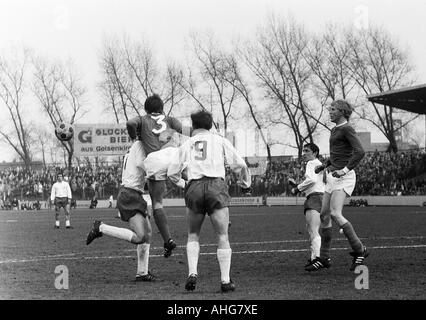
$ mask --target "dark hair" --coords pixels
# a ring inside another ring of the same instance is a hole
[[[213,122],[213,118],[211,113],[207,111],[203,110],[199,111],[191,114],[192,125],[193,129],[200,129],[200,128],[204,129],[209,130],[212,128]]]
[[[158,94],[152,94],[154,95],[148,97],[145,101],[144,106],[145,111],[149,114],[152,113],[162,113],[163,111],[163,107],[164,105],[162,100]]]
[[[316,152],[316,158],[320,157],[319,156],[319,148],[316,144],[312,143],[309,143],[304,145],[304,148],[308,148],[315,154]]]
[[[331,105],[332,106],[336,107],[343,115],[348,121],[352,113],[353,109],[350,103],[344,100],[336,100],[332,102]]]

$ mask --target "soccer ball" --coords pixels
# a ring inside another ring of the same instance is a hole
[[[74,131],[71,125],[67,123],[61,122],[57,124],[57,125],[55,128],[55,134],[58,139],[62,141],[68,141],[73,137]]]

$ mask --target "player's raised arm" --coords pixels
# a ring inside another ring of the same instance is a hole
[[[251,184],[251,177],[246,163],[242,157],[240,156],[238,152],[229,141],[225,138],[223,138],[223,143],[224,153],[225,159],[229,166],[231,170],[239,175],[239,182],[243,188],[250,188]]]

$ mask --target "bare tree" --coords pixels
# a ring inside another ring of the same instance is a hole
[[[39,102],[43,110],[49,118],[53,128],[60,122],[66,122],[72,125],[76,121],[82,117],[87,113],[85,97],[87,91],[76,71],[72,62],[66,64],[60,63],[50,63],[44,58],[38,57],[33,60],[34,70],[34,76],[33,91]],[[74,150],[73,139],[69,141],[61,141],[61,144],[66,151],[67,156],[68,166],[71,167]]]
[[[408,52],[403,50],[395,39],[393,39],[385,29],[371,26],[367,30],[346,32],[345,37],[349,39],[350,49],[350,56],[347,62],[347,66],[351,71],[355,81],[361,91],[367,95],[402,88],[413,84],[412,66],[409,60]],[[389,151],[397,151],[398,147],[395,138],[395,133],[405,127],[419,116],[396,110],[392,107],[368,103],[361,106],[357,111],[360,118],[369,122],[378,128],[390,142]],[[395,115],[398,111],[401,121],[401,125],[395,127]]]
[[[98,87],[101,94],[101,100],[105,103],[104,112],[112,112],[116,123],[118,124],[120,121],[120,116],[119,109],[120,105],[119,96],[118,92],[115,89],[114,84],[111,78],[107,77],[102,81],[100,83]]]
[[[344,33],[340,32],[338,27],[334,25],[328,25],[324,33],[319,36],[313,37],[304,53],[304,56],[314,76],[311,79],[313,89],[319,103],[320,108],[320,113],[317,117],[318,123],[328,130],[331,130],[327,123],[322,119],[326,104],[330,100],[335,100],[340,98],[347,99],[350,97],[354,100],[358,98],[356,95],[359,90],[356,90],[356,83],[353,78],[353,72],[348,68],[347,64],[350,54],[350,45],[348,39],[344,37]]]
[[[173,111],[174,107],[180,105],[183,100],[184,100],[186,95],[185,91],[181,85],[183,81],[184,74],[180,66],[175,62],[170,62],[167,64],[167,68],[163,78],[164,78],[164,84],[163,91],[161,95],[163,98],[164,104],[167,111],[166,114],[170,116]]]
[[[259,112],[259,108],[255,100],[254,95],[255,95],[254,91],[247,81],[243,76],[242,65],[235,53],[231,53],[226,58],[226,62],[227,66],[221,70],[221,77],[237,90],[237,91],[249,109],[250,115],[254,122],[267,151],[268,164],[266,168],[266,173],[268,174],[272,162],[271,147],[271,143],[263,130],[268,126],[262,116],[262,112]]]
[[[158,68],[155,62],[153,51],[149,44],[143,41],[133,41],[124,35],[122,43],[122,51],[124,62],[127,87],[125,91],[131,105],[135,112],[139,115],[139,110],[143,105],[146,98],[156,92],[158,78],[159,76]]]
[[[124,34],[121,38],[111,37],[104,41],[100,57],[100,63],[102,75],[102,80],[100,84],[101,93],[103,100],[107,102],[107,109],[113,113],[118,124],[123,118],[127,121],[132,114],[141,115],[144,111],[144,102],[146,98],[154,93],[158,93],[163,99],[165,106],[165,113],[170,115],[174,107],[180,103],[184,97],[184,91],[181,86],[183,73],[177,63],[169,62],[164,69],[157,65],[154,52],[149,43],[143,40],[136,41],[131,39]]]
[[[303,56],[308,44],[308,35],[303,28],[292,20],[288,22],[271,17],[266,28],[259,28],[255,42],[248,43],[238,52],[242,59],[258,80],[259,84],[270,104],[270,123],[283,125],[290,129],[294,136],[294,142],[291,146],[297,148],[299,156],[301,156],[303,145],[306,141],[313,142],[313,134],[318,124],[317,116],[313,115],[314,106],[310,106],[308,96],[311,71]]]
[[[24,105],[25,87],[27,80],[27,72],[29,57],[29,51],[23,48],[22,52],[15,54],[15,57],[8,58],[4,57],[0,57],[0,99],[4,108],[6,109],[6,113],[9,117],[11,127],[7,126],[0,129],[0,135],[15,151],[25,164],[26,168],[30,167],[32,159],[32,129],[29,119],[24,117],[28,114]]]
[[[47,158],[49,147],[53,147],[53,144],[56,144],[56,139],[53,134],[52,135],[53,130],[49,130],[44,127],[38,127],[34,129],[36,137],[35,141],[37,145],[37,147],[36,151],[41,152],[42,160],[44,168],[47,168]]]
[[[184,90],[189,96],[195,100],[199,105],[206,109],[206,100],[213,112],[219,105],[219,111],[222,117],[223,123],[223,129],[226,131],[228,127],[228,120],[233,106],[238,98],[238,92],[236,88],[229,80],[234,81],[233,79],[225,79],[223,76],[226,72],[228,66],[226,58],[226,52],[222,44],[218,43],[214,38],[213,34],[207,33],[203,35],[194,33],[190,35],[192,47],[192,51],[198,63],[197,70],[201,80],[205,86],[195,86],[192,76],[192,71]]]
[[[131,103],[128,97],[132,95],[128,91],[129,86],[125,67],[125,63],[122,51],[119,46],[120,44],[116,38],[111,38],[104,41],[100,57],[100,63],[102,78],[100,85],[101,90],[101,94],[104,98],[104,100],[109,102],[106,108],[111,108],[118,123],[121,119],[123,115],[126,122],[129,118],[128,113]]]

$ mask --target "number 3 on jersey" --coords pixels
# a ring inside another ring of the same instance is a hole
[[[155,116],[151,115],[151,118],[156,121],[157,124],[162,126],[158,129],[152,129],[152,132],[155,134],[159,134],[167,129],[167,125],[164,121],[165,115],[161,114],[162,115]]]
[[[196,141],[194,145],[195,151],[197,152],[195,156],[195,160],[204,160],[206,159],[207,151],[207,141]]]

